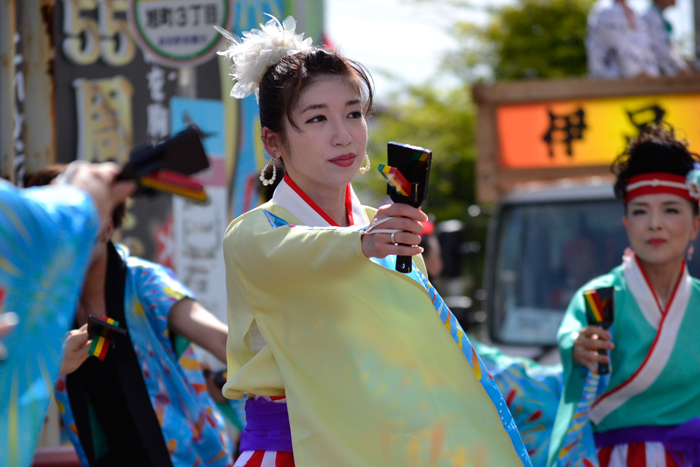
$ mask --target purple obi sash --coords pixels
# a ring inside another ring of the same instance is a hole
[[[266,451],[293,452],[289,418],[286,403],[270,401],[262,397],[258,399],[252,397],[247,399],[245,407],[246,415],[246,426],[240,436],[240,452],[251,451]]]
[[[666,450],[673,453],[682,453],[685,459],[690,460],[694,466],[700,464],[700,417],[696,417],[679,426],[655,426],[631,427],[594,434],[595,443],[597,448],[602,448],[617,445],[641,442],[662,442]]]

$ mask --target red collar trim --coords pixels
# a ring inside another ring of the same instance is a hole
[[[662,307],[657,295],[650,282],[645,270],[643,266],[639,260],[637,255],[635,253],[634,258],[636,262],[649,289],[650,289],[655,300],[658,308],[662,315],[665,315],[670,308],[674,300],[682,280],[685,266],[685,259],[682,263],[681,268],[681,273],[676,285],[675,286],[672,294],[669,301],[664,310]]]
[[[670,308],[674,300],[682,280],[685,266],[684,260],[681,267],[681,275],[665,310],[661,308],[660,303],[656,294],[650,283],[645,271],[638,259],[636,253],[634,258],[641,271],[647,285],[651,291],[659,309],[662,314],[658,329],[649,350],[646,355],[642,363],[628,379],[610,391],[602,395],[592,406],[598,405],[601,401],[616,393],[631,383],[645,367],[652,355],[661,335],[663,327],[666,322],[667,312]]]
[[[287,172],[284,177],[285,182],[318,214],[332,226],[336,227],[340,227],[338,223],[335,221],[312,200],[291,178]],[[352,199],[350,185],[346,185],[345,206],[347,217],[350,225],[354,225],[354,220],[352,210]]]
[[[349,226],[353,226],[354,224],[353,208],[352,201],[351,188],[349,184],[346,186],[345,203],[345,207]]]

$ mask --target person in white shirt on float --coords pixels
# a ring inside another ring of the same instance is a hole
[[[652,40],[645,21],[627,5],[626,0],[599,0],[593,7],[588,17],[586,46],[587,52],[589,74],[591,78],[604,79],[631,78],[642,76],[655,77],[660,76],[659,66],[652,50]]]
[[[671,41],[670,36],[672,29],[671,23],[666,20],[662,14],[664,10],[676,4],[676,0],[653,0],[649,8],[643,16],[647,28],[651,43],[651,49],[656,61],[661,74],[668,76],[674,76],[684,73],[689,73],[690,69],[686,61],[682,58],[674,47]]]

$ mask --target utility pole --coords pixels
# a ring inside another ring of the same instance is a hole
[[[16,16],[17,2],[11,0],[0,3],[0,63],[2,67],[0,73],[0,176],[14,182],[14,150],[15,140],[13,136],[14,130],[15,82],[15,48]]]

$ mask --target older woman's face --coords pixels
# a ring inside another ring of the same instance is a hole
[[[624,222],[630,243],[632,248],[640,259],[647,263],[655,265],[662,265],[682,260],[689,242],[695,241],[700,225],[700,217],[694,215],[691,203],[687,200],[673,194],[651,194],[637,197],[631,200],[626,207],[626,215]]]

